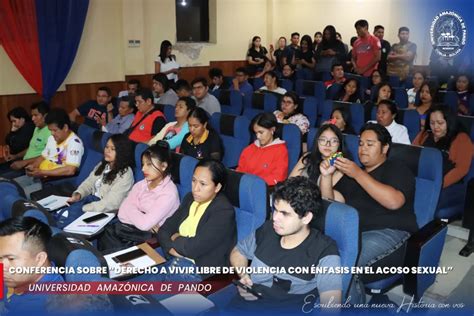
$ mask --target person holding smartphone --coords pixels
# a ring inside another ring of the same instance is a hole
[[[337,246],[333,240],[309,225],[322,212],[321,195],[315,182],[300,176],[291,178],[282,183],[277,184],[273,196],[273,219],[268,221],[246,238],[240,241],[232,251],[230,258],[231,265],[236,268],[248,267],[250,259],[252,268],[284,267],[287,272],[290,267],[339,267],[341,264]],[[299,313],[307,301],[308,295],[314,295],[314,302],[319,296],[320,304],[337,304],[341,302],[342,290],[342,276],[338,274],[296,274],[277,273],[253,274],[241,273],[239,276],[242,286],[238,285],[238,295],[234,297],[228,309],[249,310],[276,310],[287,313]]]

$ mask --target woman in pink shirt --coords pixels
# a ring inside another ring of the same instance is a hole
[[[99,250],[108,253],[129,247],[140,243],[150,238],[179,207],[179,197],[177,189],[170,176],[171,165],[171,159],[168,145],[165,141],[160,141],[144,151],[141,158],[142,162],[142,169],[145,179],[140,181],[135,184],[125,200],[121,204],[118,214],[119,221],[107,228],[98,243]]]

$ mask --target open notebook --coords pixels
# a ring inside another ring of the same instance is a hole
[[[39,204],[50,211],[55,211],[70,205],[66,201],[71,197],[63,196],[51,195],[47,197],[37,201]]]

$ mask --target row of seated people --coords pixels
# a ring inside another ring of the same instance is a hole
[[[219,266],[228,261],[234,266],[246,266],[250,258],[254,267],[269,265],[286,266],[301,265],[302,259],[306,266],[316,265],[330,267],[339,265],[337,250],[333,242],[308,227],[320,208],[320,196],[316,183],[304,177],[296,177],[276,186],[274,194],[274,211],[272,221],[240,241],[235,248],[235,222],[232,205],[219,193],[226,184],[224,167],[216,161],[203,160],[195,168],[192,183],[192,194],[185,196],[179,208],[159,227],[148,222],[150,230],[158,230],[158,236],[164,252],[170,259],[169,264],[184,266]],[[391,145],[390,136],[386,129],[376,124],[368,124],[361,133],[359,159],[366,168],[362,169],[348,159],[340,157],[335,161],[323,160],[319,166],[321,175],[320,183],[322,195],[335,198],[358,207],[362,234],[362,247],[359,260],[369,260],[393,252],[417,229],[414,212],[415,179],[410,170],[401,163],[387,160],[387,155]],[[317,287],[322,304],[329,301],[341,302],[341,275],[316,275],[310,280],[293,275],[243,275],[239,277],[243,283],[253,286],[274,304],[278,302],[289,308],[292,301],[300,305],[302,298]],[[133,242],[143,241],[143,232],[136,233],[138,227],[131,224],[125,225],[127,220],[143,217],[137,214],[125,220],[122,215],[138,207],[132,203],[150,203],[133,197],[134,189],[139,187],[139,181],[126,198],[118,212],[120,221],[108,227],[98,243],[100,249],[107,250],[125,247],[124,238],[134,238]],[[165,158],[154,157],[153,153],[164,152],[165,148],[158,144],[151,147],[142,154],[142,169],[145,175],[143,194],[157,189],[164,184],[173,186],[172,182],[165,181],[163,172],[169,167]],[[100,166],[118,164],[109,162],[116,148],[112,146],[110,139]],[[240,297],[235,304],[239,307],[268,308],[264,303],[258,305],[245,303]],[[280,287],[272,286],[276,276],[287,282],[283,294]],[[11,244],[11,230],[4,228],[9,232],[0,234],[6,244]],[[185,275],[178,278],[197,281],[202,279],[203,275]],[[251,294],[239,291],[244,300],[256,300]],[[155,206],[163,204],[155,202],[148,215],[159,212]],[[167,276],[153,275],[152,280],[164,280]],[[1,224],[6,227],[13,226],[14,219]],[[306,258],[308,246],[312,249],[310,257]],[[104,173],[100,181],[104,182],[109,173]],[[335,143],[332,139],[328,139],[325,146]],[[334,126],[330,130],[340,133]],[[338,184],[332,184],[339,177]],[[220,244],[212,249],[214,243]],[[355,190],[361,195],[354,195]],[[383,194],[378,191],[389,191]],[[149,188],[155,184],[157,188]],[[334,173],[337,168],[339,174]],[[118,180],[118,173],[114,182]]]

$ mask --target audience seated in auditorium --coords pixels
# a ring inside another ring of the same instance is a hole
[[[278,79],[276,74],[274,71],[270,71],[264,74],[264,86],[259,89],[259,91],[266,91],[275,93],[281,95],[285,94],[287,92],[285,89],[278,86]]]
[[[334,84],[342,84],[344,83],[346,79],[344,76],[344,69],[342,64],[340,63],[334,63],[331,68],[331,71],[332,79],[324,82],[325,87],[328,88]]]
[[[286,54],[286,48],[287,42],[286,38],[282,36],[282,37],[279,38],[278,43],[278,47],[276,50],[271,43],[270,47],[270,57],[271,61],[275,64],[276,68],[277,71],[281,72],[283,68],[283,64],[284,65],[287,63]]]
[[[214,160],[201,160],[195,168],[192,180],[192,192],[186,195],[178,209],[164,224],[158,231],[158,238],[163,251],[168,259],[167,266],[190,267],[222,267],[229,266],[229,259],[230,253],[236,242],[236,225],[234,208],[222,191],[226,184],[226,169],[221,163]],[[152,276],[157,279],[163,281],[167,280],[200,281],[210,275],[204,274],[181,274],[171,273]]]
[[[426,78],[425,74],[423,72],[419,71],[415,71],[413,74],[412,83],[413,87],[407,90],[408,100],[408,108],[411,109],[415,109],[415,106],[416,96]]]
[[[331,113],[330,117],[333,122],[339,129],[342,133],[347,134],[357,134],[351,124],[351,113],[349,109],[345,107],[336,107]]]
[[[76,188],[67,202],[70,203],[70,207],[62,209],[57,215],[57,226],[63,228],[71,223],[85,212],[116,212],[132,187],[134,182],[134,178],[132,168],[134,165],[134,152],[132,143],[124,134],[115,134],[109,138],[104,149],[104,157],[102,161],[97,164],[87,178]]]
[[[301,40],[300,45],[300,50],[296,52],[295,58],[295,62],[297,66],[297,68],[308,69],[314,69],[314,68],[316,64],[311,37],[308,35],[304,35]]]
[[[136,94],[136,93],[139,89],[141,85],[139,80],[137,79],[131,79],[127,81],[127,90],[120,91],[118,95],[119,100],[122,96],[127,96],[131,94]]]
[[[289,63],[296,66],[295,58],[296,56],[296,52],[300,50],[299,42],[300,40],[300,34],[297,32],[293,32],[291,35],[291,41],[290,45],[287,46],[286,51],[286,63]]]
[[[42,273],[12,273],[11,268],[47,268],[52,266],[47,253],[47,245],[51,237],[51,230],[48,225],[32,217],[14,217],[6,220],[0,223],[0,258],[2,258],[4,276],[2,282],[4,282],[3,290],[4,306],[9,315],[22,315],[27,312],[31,312],[42,315],[46,308],[46,303],[47,295],[35,293],[30,293],[28,290],[29,286],[37,283],[58,282],[64,282],[60,274],[54,273],[40,274]]]
[[[171,83],[178,81],[178,75],[180,67],[176,60],[176,56],[172,54],[172,46],[171,41],[165,40],[161,42],[160,49],[160,53],[157,57],[155,61],[155,73],[162,73],[166,75],[168,79]]]
[[[104,233],[98,240],[98,249],[104,252],[109,253],[138,244],[152,237],[152,234],[158,232],[165,222],[179,208],[179,197],[177,188],[170,176],[171,164],[171,158],[169,148],[166,142],[161,141],[156,144],[151,146],[144,151],[141,156],[144,179],[135,184],[128,195],[121,204],[118,213],[118,217],[119,221],[107,227]]]
[[[352,78],[345,81],[342,88],[339,92],[335,97],[334,100],[338,101],[354,103],[361,103],[360,96],[360,92],[359,81],[356,79]]]
[[[250,266],[256,269],[260,268],[281,267],[286,269],[296,266],[305,268],[316,267],[339,267],[341,263],[337,245],[333,240],[311,226],[311,222],[321,215],[322,209],[322,203],[320,191],[315,182],[303,177],[295,177],[277,185],[273,197],[273,217],[245,239],[240,241],[232,251],[230,259],[232,266],[240,268]],[[244,272],[239,274],[239,281],[262,295],[262,299],[238,287],[238,293],[230,303],[230,310],[268,311],[270,309],[291,314],[299,314],[311,293],[323,306],[328,305],[327,309],[334,309],[329,302],[336,305],[341,303],[342,295],[342,274],[330,273],[271,273],[249,274]]]
[[[387,71],[387,59],[389,52],[390,54],[391,48],[390,43],[384,39],[384,27],[381,25],[376,25],[374,28],[374,33],[373,33],[375,37],[379,38],[381,45],[381,57],[378,68],[381,72],[385,74]]]
[[[231,90],[239,91],[242,95],[252,95],[253,91],[253,87],[252,86],[248,81],[248,77],[249,75],[247,69],[244,67],[240,67],[236,69],[236,71],[235,76],[232,81],[232,85]]]
[[[293,92],[286,92],[281,100],[280,106],[280,110],[277,110],[273,113],[277,119],[279,123],[290,124],[295,124],[300,130],[302,135],[306,135],[309,131],[310,125],[308,118],[303,114],[301,113],[298,105],[299,99],[298,95]]]
[[[457,76],[456,83],[456,90],[458,97],[458,105],[457,110],[458,114],[465,115],[470,115],[469,101],[471,92],[470,85],[470,79],[467,74],[461,74]]]
[[[22,160],[16,160],[11,163],[10,168],[13,169],[6,173],[2,173],[2,176],[9,178],[21,175],[23,173],[22,169],[23,169],[41,155],[47,143],[48,139],[51,135],[51,133],[46,123],[45,118],[50,109],[49,105],[44,102],[40,102],[32,104],[31,109],[32,120],[35,126],[34,132],[30,139],[28,148],[25,153]],[[8,161],[8,158],[4,158]]]
[[[273,186],[279,182],[285,180],[288,174],[288,150],[284,141],[274,135],[278,125],[275,116],[270,113],[259,113],[252,121],[250,125],[251,132],[255,133],[256,139],[253,144],[246,147],[241,153],[237,169],[237,171],[253,174],[262,178],[269,186]]]
[[[415,103],[414,107],[418,113],[420,118],[420,124],[422,130],[425,126],[425,122],[427,115],[427,113],[431,107],[434,102],[437,92],[437,85],[434,83],[425,81],[421,86],[420,90],[417,93],[419,97],[418,103]]]
[[[175,89],[176,93],[179,98],[184,97],[191,97],[192,95],[192,90],[190,85],[187,81],[183,79],[180,79],[176,81],[175,85]]]
[[[138,110],[130,128],[125,133],[129,135],[129,139],[135,142],[140,143],[138,142],[146,143],[155,135],[160,132],[163,127],[165,126],[166,122],[164,115],[161,111],[155,108],[153,104],[153,94],[151,90],[147,88],[141,88],[135,97],[135,103]]]
[[[106,123],[106,119],[96,118],[102,127],[102,131],[114,134],[119,134],[123,133],[130,128],[135,117],[134,111],[135,111],[135,94],[128,94],[128,95],[120,97],[119,100],[118,114],[114,119],[112,110],[108,110],[107,113],[109,123]]]
[[[46,145],[41,155],[35,159],[25,167],[26,175],[14,179],[25,189],[26,194],[42,189],[41,180],[75,175],[79,169],[84,151],[84,147],[81,140],[70,128],[70,121],[66,112],[62,109],[53,109],[47,115],[45,120],[51,133]]]
[[[30,141],[35,130],[35,126],[26,110],[21,107],[16,107],[8,112],[7,117],[11,125],[10,130],[5,139],[5,145],[2,149],[2,158],[7,162],[0,165],[0,171],[8,171],[12,163],[23,158],[28,150]]]
[[[381,47],[380,40],[376,37],[370,34],[368,30],[369,26],[367,20],[358,20],[355,24],[356,31],[359,37],[354,43],[352,51],[352,62],[354,69],[355,73],[362,75],[367,77],[371,75],[374,70],[378,68],[378,63],[381,58]]]
[[[441,105],[435,105],[428,111],[424,130],[419,133],[412,144],[437,148],[443,153],[443,189],[460,181],[468,173],[474,152],[472,141],[469,136],[462,128],[455,116],[447,106]]]
[[[191,156],[197,159],[214,159],[220,161],[223,156],[223,150],[221,140],[218,134],[209,125],[209,118],[207,114],[203,109],[198,107],[191,111],[188,116],[189,133],[187,133],[184,137],[180,147],[180,152],[186,155]]]
[[[376,115],[376,121],[368,121],[372,123],[377,123],[385,127],[390,134],[393,142],[394,143],[411,144],[408,134],[408,130],[404,125],[398,124],[395,120],[398,112],[397,107],[394,101],[387,99],[379,101],[376,107],[377,110]]]
[[[398,35],[400,42],[393,44],[390,52],[387,58],[387,75],[398,76],[401,80],[405,80],[410,73],[412,69],[414,60],[416,55],[417,45],[409,41],[409,32],[410,32],[408,27],[400,27],[398,31]]]
[[[79,116],[84,118],[84,124],[97,129],[100,129],[101,127],[96,118],[105,119],[108,123],[107,110],[113,110],[113,105],[111,102],[112,98],[112,94],[110,88],[103,86],[98,88],[96,98],[96,100],[90,100],[82,104],[78,107],[69,113],[69,117],[71,122],[75,122],[77,117]]]
[[[212,83],[209,87],[210,92],[217,90],[227,90],[230,88],[227,82],[224,81],[223,71],[219,68],[211,68],[208,74],[210,79]]]
[[[158,73],[153,76],[153,92],[155,93],[155,97],[153,101],[154,104],[160,104],[165,105],[163,104],[175,105],[178,99],[176,92],[170,87],[170,83],[167,77],[164,73]]]
[[[319,184],[321,175],[319,167],[322,161],[330,159],[332,155],[338,152],[342,153],[344,157],[351,159],[352,158],[346,148],[343,136],[341,132],[336,125],[329,123],[321,126],[318,130],[311,151],[303,155],[291,172],[290,177],[301,176],[307,177]],[[334,186],[339,181],[342,176],[341,171],[335,171],[332,182]]]
[[[326,160],[322,161],[320,167],[321,177],[320,186],[323,197],[345,203],[353,207],[358,211],[360,224],[361,238],[361,249],[358,261],[358,266],[370,266],[383,257],[388,256],[402,246],[412,233],[418,230],[414,212],[415,178],[411,171],[402,161],[388,160],[387,156],[392,143],[390,133],[381,125],[368,123],[361,130],[359,146],[359,159],[363,166],[362,168],[352,161],[346,158],[337,158],[333,166]],[[333,175],[336,170],[344,175],[335,186],[333,183]]]
[[[258,36],[254,36],[250,47],[247,52],[247,59],[250,76],[254,76],[259,69],[263,68],[265,61],[269,59],[268,56],[268,52],[265,47],[261,45],[261,38]]]
[[[176,121],[170,122],[165,125],[160,132],[151,139],[147,144],[152,145],[161,140],[166,141],[169,145],[170,149],[179,152],[181,144],[185,135],[189,132],[189,127],[187,119],[190,112],[194,110],[196,106],[195,100],[190,97],[181,97],[176,104],[175,109],[175,115]]]
[[[207,112],[209,116],[216,112],[221,112],[220,104],[217,98],[208,92],[208,84],[206,79],[202,77],[197,77],[199,78],[194,79],[191,84],[194,97],[197,103],[197,107],[199,107],[203,109]]]
[[[346,53],[343,43],[336,38],[336,28],[332,25],[327,25],[323,31],[323,37],[321,42],[316,51],[316,67],[315,69],[317,73],[326,72],[332,71],[332,67],[336,64],[340,64],[344,62]],[[319,80],[322,78],[316,78]]]

